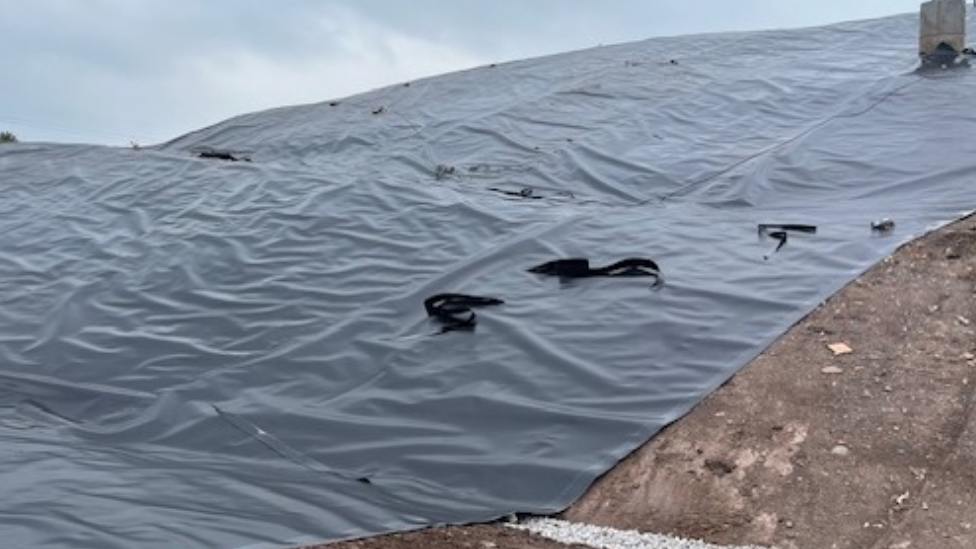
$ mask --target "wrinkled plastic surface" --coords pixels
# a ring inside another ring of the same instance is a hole
[[[688,410],[829,295],[901,244],[976,209],[976,80],[969,69],[916,73],[916,15],[815,29],[655,40],[473,70],[373,92],[338,103],[286,108],[237,118],[149,150],[26,144],[0,147],[0,522],[4,547],[22,549],[223,548],[295,545],[447,523],[488,520],[512,511],[550,513],[571,504],[598,475]],[[574,256],[602,265],[627,257],[653,257],[666,283],[655,289],[643,278],[592,278],[562,281],[525,271],[545,261]],[[423,299],[445,291],[504,298],[504,305],[478,310],[475,331],[442,333],[424,314]],[[816,224],[816,234],[792,233],[782,249],[756,232],[758,223]],[[207,146],[248,156],[251,163],[196,158]],[[894,218],[894,231],[871,231],[872,221]]]

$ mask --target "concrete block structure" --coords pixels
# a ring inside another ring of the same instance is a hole
[[[952,48],[957,52],[961,52],[966,46],[966,8],[964,0],[932,0],[921,5],[920,24],[920,36],[919,53],[923,56],[928,56],[936,53],[936,49],[943,43]]]

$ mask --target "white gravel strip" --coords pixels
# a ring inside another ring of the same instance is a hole
[[[742,547],[718,546],[699,541],[654,534],[646,534],[633,530],[621,530],[546,518],[536,518],[509,525],[509,527],[530,532],[555,541],[567,544],[580,544],[602,549],[765,549],[754,546]]]

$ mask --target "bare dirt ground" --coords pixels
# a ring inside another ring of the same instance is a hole
[[[976,218],[966,219],[908,245],[826,302],[718,391],[599,480],[562,518],[579,522],[691,537],[721,544],[753,544],[791,549],[926,549],[976,548],[976,249]],[[564,546],[496,525],[436,529],[332,545],[330,549],[468,548],[473,549],[553,549]],[[837,355],[827,345],[845,343],[853,352]]]

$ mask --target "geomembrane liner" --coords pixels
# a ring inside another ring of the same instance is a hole
[[[511,512],[552,513],[574,502],[597,476],[687,411],[829,295],[907,241],[976,210],[976,78],[968,68],[915,72],[917,17],[903,16],[813,29],[661,39],[481,68],[323,104],[285,108],[239,117],[156,147],[139,150],[22,143],[0,147],[0,446],[0,528],[5,546],[18,549],[227,548],[299,545],[448,523],[482,522]],[[566,277],[527,269],[574,257],[601,276]],[[428,316],[424,301],[441,293],[492,298],[505,303],[433,300],[441,312]],[[609,267],[627,258],[654,261],[662,282],[640,261],[626,277]],[[872,221],[894,219],[894,228],[872,230]]]

